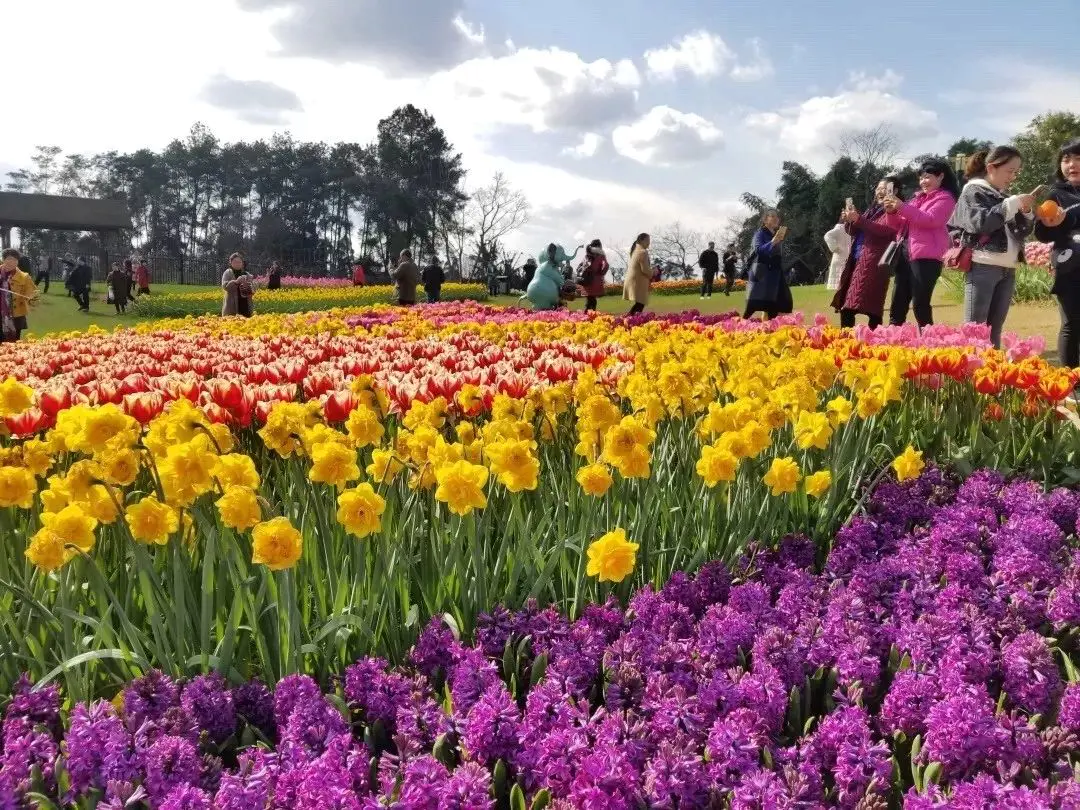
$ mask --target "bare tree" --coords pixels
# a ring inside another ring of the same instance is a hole
[[[467,217],[476,255],[481,256],[492,254],[495,246],[509,234],[521,228],[528,222],[531,206],[524,193],[515,189],[501,172],[497,172],[489,184],[476,190],[468,207]]]
[[[841,137],[836,153],[841,156],[849,157],[861,166],[870,165],[877,167],[891,166],[896,160],[900,151],[900,140],[894,128],[887,123],[881,123],[872,128],[851,132]]]
[[[683,225],[678,220],[664,227],[656,229],[652,242],[651,251],[653,258],[669,263],[686,278],[692,278],[698,254],[704,246],[705,238],[701,232],[690,229]]]

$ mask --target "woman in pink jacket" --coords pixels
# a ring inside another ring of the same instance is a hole
[[[916,320],[921,328],[933,323],[932,296],[942,270],[942,260],[950,245],[950,238],[946,226],[954,210],[960,191],[954,172],[944,160],[928,159],[921,165],[919,173],[920,192],[907,202],[894,198],[885,200],[885,210],[900,214],[906,221],[906,245],[909,261],[897,264],[894,290],[890,310],[890,324],[901,325],[906,321],[909,308],[913,309]]]

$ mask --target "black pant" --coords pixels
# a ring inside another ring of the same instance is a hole
[[[634,303],[630,309],[628,315],[632,316],[633,315],[640,314],[645,309],[645,304],[641,303]]]
[[[36,274],[35,281],[35,285],[43,285],[43,292],[47,294],[49,289],[50,279],[50,274],[46,271],[40,271]]]
[[[90,290],[87,288],[81,289],[73,290],[73,295],[79,305],[80,310],[88,311],[90,306]]]
[[[440,301],[441,287],[429,287],[425,289],[428,302],[433,304]]]
[[[1058,339],[1058,362],[1069,369],[1080,367],[1080,279],[1058,277],[1055,292],[1058,301],[1060,317],[1060,327]]]
[[[733,266],[729,270],[726,266],[723,273],[725,280],[725,286],[724,290],[725,294],[729,296],[733,288],[735,280],[735,269]]]
[[[585,311],[596,311],[598,304],[598,296],[586,296],[586,302]]]
[[[701,296],[711,296],[713,292],[715,273],[712,271],[705,271],[703,274],[703,281],[701,291]]]
[[[855,326],[857,316],[863,314],[868,318],[869,328],[874,329],[882,324],[882,317],[879,315],[872,315],[848,309],[843,309],[840,313],[840,327],[851,328]]]
[[[748,304],[744,312],[743,317],[744,319],[748,319],[759,313],[764,313],[769,320],[775,319],[779,314],[779,309],[769,309],[758,306],[752,306]]]
[[[894,281],[894,288],[890,310],[890,324],[901,325],[906,322],[909,307],[913,309],[916,321],[921,327],[933,324],[932,296],[942,271],[942,261],[929,259],[917,259],[909,262],[901,260],[897,265]]]

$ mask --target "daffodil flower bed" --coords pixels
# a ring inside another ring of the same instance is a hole
[[[253,299],[255,311],[265,314],[286,314],[345,307],[357,307],[397,303],[397,292],[393,286],[368,286],[323,285],[319,286],[289,286],[276,290],[257,289]],[[154,318],[170,318],[221,313],[223,292],[216,288],[204,288],[187,292],[176,292],[140,297],[134,309],[139,315]],[[488,290],[484,284],[448,283],[441,287],[441,297],[443,301],[487,300]]]
[[[1028,471],[1049,485],[1074,480],[1080,435],[1057,411],[1076,379],[1015,345],[1010,355],[987,348],[984,336],[936,331],[928,348],[898,330],[895,343],[861,341],[851,333],[789,320],[765,326],[725,318],[635,318],[504,311],[467,303],[403,311],[379,308],[244,319],[184,319],[134,330],[0,346],[0,415],[9,434],[0,451],[0,685],[10,685],[26,669],[36,678],[61,678],[76,699],[99,694],[155,665],[176,677],[214,670],[236,680],[255,674],[271,681],[301,671],[325,678],[367,653],[400,661],[429,617],[447,615],[468,636],[493,605],[554,604],[575,619],[593,604],[718,560],[734,560],[754,541],[803,532],[827,555],[833,537],[883,475],[913,476],[930,459],[963,471],[979,466]]]
[[[838,531],[826,556],[807,536],[766,537],[727,566],[713,561],[693,576],[676,573],[660,588],[641,588],[623,605],[611,596],[572,619],[554,608],[495,609],[478,617],[474,634],[464,638],[452,617],[434,617],[397,667],[367,656],[321,681],[294,674],[272,684],[212,672],[179,681],[153,670],[130,682],[110,683],[109,701],[66,703],[58,687],[18,682],[3,712],[0,799],[4,806],[258,810],[335,808],[421,810],[709,808],[848,808],[1071,810],[1080,805],[1080,685],[1077,672],[1080,569],[1076,532],[1080,495],[981,470],[962,480],[926,466],[912,449],[900,456],[859,515]],[[589,574],[624,582],[640,549],[619,529],[590,546]]]

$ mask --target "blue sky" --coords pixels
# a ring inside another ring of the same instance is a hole
[[[517,239],[523,248],[554,239],[570,243],[594,235],[621,245],[635,233],[676,221],[716,235],[741,211],[737,198],[745,190],[769,197],[786,158],[825,168],[844,134],[882,124],[896,131],[902,158],[945,147],[961,135],[1005,141],[1034,115],[1050,108],[1080,109],[1080,69],[1063,62],[1050,34],[1076,18],[1075,0],[1046,0],[1030,15],[972,0],[886,4],[838,0],[815,2],[549,0],[543,4],[500,0],[109,0],[77,5],[64,0],[38,0],[5,12],[7,26],[24,31],[50,30],[46,55],[37,36],[18,37],[8,42],[8,59],[33,66],[38,78],[18,99],[19,125],[0,144],[0,168],[25,165],[35,144],[54,143],[74,153],[161,146],[202,120],[224,140],[255,139],[286,129],[302,139],[369,141],[379,119],[407,101],[429,109],[464,155],[471,185],[479,186],[499,170],[530,195],[534,218]],[[86,58],[86,42],[116,42],[115,47]],[[106,94],[71,87],[76,76],[81,88],[114,87]]]

